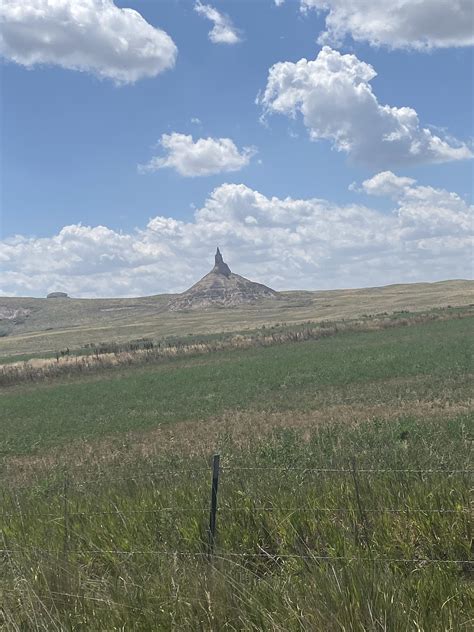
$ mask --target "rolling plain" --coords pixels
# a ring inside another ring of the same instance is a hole
[[[432,283],[403,284],[381,287],[345,290],[280,292],[278,300],[260,302],[254,305],[246,305],[230,309],[212,309],[176,312],[169,311],[166,306],[176,295],[165,294],[140,298],[110,299],[55,299],[0,297],[0,358],[29,356],[33,354],[52,354],[59,349],[80,347],[86,344],[115,341],[126,342],[136,338],[180,336],[252,329],[282,323],[294,324],[307,321],[340,320],[346,318],[356,318],[362,315],[403,310],[415,311],[448,306],[467,306],[474,303],[474,281],[455,280]]]
[[[471,629],[474,597],[471,518],[473,413],[472,408],[472,296],[466,281],[448,286],[398,287],[325,294],[300,307],[296,305],[277,321],[268,308],[220,311],[179,315],[173,326],[158,314],[142,315],[150,330],[142,330],[136,313],[126,339],[124,315],[100,328],[96,318],[78,314],[79,326],[61,329],[59,315],[53,331],[41,331],[47,316],[2,339],[2,355],[12,361],[19,354],[53,356],[54,375],[39,367],[1,387],[1,482],[0,625],[9,630],[127,630],[364,631],[369,630],[438,631]],[[90,370],[70,371],[54,358],[54,333],[77,354],[87,353],[86,343],[108,341],[118,345],[141,335],[160,342],[166,332],[176,353],[115,348],[116,363],[98,360]],[[215,452],[221,456],[215,550],[209,559],[208,534],[211,458]],[[14,338],[22,348],[13,350]]]

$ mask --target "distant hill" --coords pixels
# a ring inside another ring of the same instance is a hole
[[[264,299],[272,299],[277,297],[278,293],[265,285],[254,282],[231,271],[229,267],[224,261],[218,247],[215,257],[215,264],[211,271],[189,289],[170,302],[168,307],[173,311],[188,310],[200,310],[215,307],[235,307],[247,304],[254,304]]]
[[[35,353],[50,353],[66,347],[73,348],[104,341],[128,341],[143,337],[183,336],[192,333],[213,333],[223,331],[236,331],[279,323],[290,323],[348,318],[369,314],[407,310],[414,311],[440,307],[474,305],[474,281],[452,280],[432,283],[402,284],[373,288],[321,291],[301,291],[279,292],[277,301],[273,295],[261,295],[256,302],[235,304],[226,310],[217,304],[201,310],[173,311],[172,304],[184,295],[168,294],[139,298],[105,299],[62,299],[0,297],[0,358]]]

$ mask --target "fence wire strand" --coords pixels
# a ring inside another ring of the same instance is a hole
[[[255,560],[274,561],[290,559],[326,562],[353,562],[387,564],[395,563],[414,564],[474,564],[470,559],[417,558],[360,556],[339,556],[287,553],[272,553],[262,549],[258,552],[247,552],[216,549],[212,557],[216,560]],[[60,514],[49,512],[41,513],[35,512],[35,517],[53,520],[63,520],[67,522],[74,518],[100,516],[111,516],[177,514],[209,513],[209,506],[185,507],[177,507],[169,506],[133,509],[100,509],[88,511],[69,511],[73,506],[63,493],[57,496],[64,501],[64,512]],[[229,506],[224,504],[217,508],[217,514],[228,514],[268,512],[278,514],[290,514],[298,512],[309,514],[357,514],[357,507],[328,507],[261,505]],[[53,484],[70,484],[77,488],[93,484],[110,484],[116,482],[136,482],[146,478],[150,479],[181,474],[210,473],[210,469],[206,467],[201,468],[171,469],[156,470],[135,476],[78,480],[69,477],[70,473],[66,472],[63,480],[56,480]],[[115,555],[132,556],[136,555],[209,559],[209,552],[178,551],[154,549],[142,550],[103,549],[97,548],[67,548],[67,554]],[[347,468],[275,467],[243,466],[229,464],[219,467],[219,473],[226,474],[254,471],[262,473],[266,471],[285,474],[295,473],[303,475],[312,473],[346,475],[354,475],[354,470]],[[364,509],[364,514],[378,515],[389,514],[432,514],[463,515],[471,512],[469,508],[463,505],[455,508],[403,507],[385,507]],[[357,468],[357,474],[384,474],[388,473],[425,475],[438,474],[447,475],[460,474],[473,475],[474,469],[447,469],[435,468],[425,469]],[[0,549],[0,553],[5,556],[23,553],[49,555],[54,557],[64,555],[64,551],[55,550],[31,546]],[[21,518],[29,513],[20,507],[16,512],[0,513],[0,519]]]
[[[257,506],[229,507],[222,506],[217,508],[218,513],[270,512],[290,513],[295,512],[318,513],[356,513],[356,508],[323,508],[301,507]],[[68,518],[90,516],[118,515],[119,516],[141,514],[178,513],[192,513],[209,512],[209,507],[182,508],[178,507],[163,507],[151,509],[121,510],[120,509],[95,511],[68,512]],[[471,513],[470,508],[462,507],[454,509],[407,508],[390,508],[364,509],[364,513],[379,514],[387,513],[400,514],[423,513],[430,514],[456,514]],[[44,513],[35,512],[35,517],[54,519],[64,519],[64,514]],[[17,518],[23,516],[22,511],[0,514],[0,518]]]
[[[299,472],[304,473],[308,472],[321,473],[337,473],[352,474],[352,470],[345,468],[315,468],[277,467],[251,466],[247,467],[233,466],[221,466],[221,471],[263,471],[267,470],[276,471],[280,471],[285,473],[292,472]],[[437,473],[452,474],[461,473],[474,474],[474,470],[470,469],[454,469],[450,470],[444,469],[396,469],[384,468],[380,469],[376,468],[357,468],[357,473],[402,473],[425,474]]]
[[[76,479],[72,476],[69,482],[74,486],[82,486],[98,484],[105,484],[119,482],[133,482],[145,479],[151,479],[179,474],[194,473],[210,473],[209,467],[203,467],[201,468],[167,469],[158,470],[133,476],[122,477],[106,478],[99,477],[94,479]],[[220,473],[231,473],[243,471],[255,471],[262,472],[266,471],[279,472],[287,474],[292,472],[303,474],[310,473],[333,474],[352,474],[352,470],[347,468],[323,468],[301,467],[241,466],[237,465],[224,465],[220,467]],[[358,468],[356,473],[375,473],[422,474],[445,474],[447,475],[458,474],[474,475],[474,469],[444,469],[440,468],[422,469],[364,468]],[[16,486],[15,489],[31,489],[32,483]],[[54,480],[48,486],[63,485],[63,480]]]
[[[314,555],[310,554],[271,553],[264,550],[258,553],[238,552],[223,550],[217,550],[213,557],[217,559],[239,558],[276,560],[281,559],[300,559],[312,561],[325,561],[334,562],[339,561],[381,563],[429,563],[474,564],[474,560],[470,559],[420,558],[397,558],[371,557]],[[201,558],[209,558],[208,552],[175,551],[171,550],[132,550],[91,548],[89,549],[69,549],[68,554],[89,554],[144,555]],[[39,547],[18,547],[13,549],[0,549],[0,554],[10,555],[26,551],[36,551],[46,555],[57,556],[64,556],[63,552],[59,550],[44,549]]]

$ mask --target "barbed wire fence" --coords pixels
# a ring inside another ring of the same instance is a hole
[[[257,559],[264,560],[288,560],[295,559],[319,562],[355,562],[383,564],[466,564],[474,572],[474,560],[472,556],[465,559],[456,559],[424,557],[379,557],[372,555],[367,528],[367,514],[420,514],[473,515],[470,507],[445,508],[419,507],[389,507],[367,508],[363,506],[359,486],[359,474],[384,474],[388,473],[422,475],[474,475],[474,469],[464,468],[454,469],[432,468],[407,469],[387,468],[358,468],[354,457],[349,468],[331,468],[224,465],[220,465],[220,454],[213,457],[211,468],[210,504],[206,506],[194,507],[168,506],[150,509],[124,509],[81,511],[70,511],[68,505],[68,494],[72,486],[85,487],[90,485],[142,480],[183,473],[209,473],[209,467],[164,469],[133,476],[71,480],[66,475],[62,484],[63,513],[44,512],[35,514],[36,518],[64,521],[64,547],[69,554],[75,551],[68,546],[70,520],[75,517],[116,515],[123,517],[129,515],[186,514],[201,513],[208,516],[206,551],[194,551],[151,549],[138,550],[113,548],[105,549],[94,547],[77,549],[77,553],[93,555],[112,554],[126,557],[146,555],[181,558],[215,560]],[[216,549],[218,516],[251,511],[255,513],[269,512],[319,514],[354,514],[354,508],[344,507],[317,507],[299,506],[289,507],[273,505],[218,506],[220,473],[225,472],[260,472],[264,471],[281,474],[296,473],[303,475],[307,473],[332,474],[351,477],[354,488],[357,512],[363,531],[362,539],[365,543],[369,555],[360,556],[348,555],[318,555],[310,551],[303,553],[273,553],[262,548],[257,552],[247,552]],[[7,556],[27,552],[55,556],[59,551],[35,546],[0,547],[0,555]],[[0,512],[0,519],[18,517],[18,512]]]

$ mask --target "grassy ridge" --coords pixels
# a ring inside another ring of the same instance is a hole
[[[139,298],[119,299],[47,299],[0,297],[0,356],[51,353],[67,347],[75,349],[91,342],[98,344],[102,341],[126,342],[141,337],[185,336],[191,332],[201,334],[247,329],[284,322],[293,324],[310,320],[337,320],[370,314],[400,310],[418,311],[447,306],[467,306],[474,303],[474,282],[465,280],[454,280],[434,283],[405,284],[374,288],[309,292],[282,292],[278,299],[232,309],[215,309],[185,312],[171,312],[165,307],[173,295],[163,295]],[[23,315],[11,319],[14,310],[19,310]]]
[[[169,336],[164,339],[141,338],[123,343],[111,342],[98,345],[90,343],[76,350],[67,349],[49,356],[32,356],[20,362],[8,361],[0,365],[0,387],[29,382],[35,382],[57,378],[71,377],[81,374],[99,373],[111,368],[134,365],[155,364],[165,359],[186,356],[204,355],[218,351],[276,345],[288,342],[301,342],[329,337],[343,333],[358,332],[368,332],[416,325],[428,322],[458,318],[468,318],[474,316],[474,310],[470,307],[460,308],[434,309],[423,312],[412,312],[402,311],[391,314],[384,313],[337,321],[306,322],[292,325],[279,324],[252,330],[193,335],[182,337]]]
[[[1,425],[3,454],[24,453],[81,438],[91,439],[109,434],[156,427],[163,424],[204,419],[220,415],[227,411],[255,411],[310,410],[330,401],[337,403],[356,401],[367,403],[392,400],[396,398],[428,400],[446,395],[452,399],[465,397],[470,385],[467,376],[471,369],[471,354],[468,342],[472,329],[472,319],[428,323],[410,328],[364,333],[347,333],[329,339],[265,348],[223,351],[207,357],[169,359],[159,366],[120,368],[116,371],[63,382],[31,387],[20,386],[1,395],[2,412]]]

